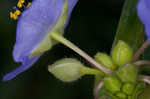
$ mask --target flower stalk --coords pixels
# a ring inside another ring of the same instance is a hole
[[[132,64],[139,66],[147,65],[150,66],[150,61],[146,60],[140,60],[135,62]]]
[[[150,76],[141,75],[139,78],[139,80],[140,80],[150,85]]]
[[[92,68],[87,67],[83,66],[85,67],[80,67],[80,72],[84,75],[91,75],[100,76],[98,77],[104,76],[104,73],[102,71]]]
[[[95,93],[94,99],[98,99],[100,97],[98,95],[100,90],[102,87],[104,83],[101,81],[100,81],[97,86],[95,90],[95,91],[94,95]]]
[[[133,58],[133,62],[137,61],[142,54],[143,54],[145,50],[149,45],[149,41],[147,41],[149,40],[145,41],[135,54]]]
[[[104,67],[100,64],[97,62],[91,57],[86,53],[79,48],[71,42],[65,38],[61,35],[57,33],[53,32],[51,35],[51,38],[63,44],[71,49],[80,55],[90,63],[93,64],[91,65],[98,69],[102,71],[106,74],[112,73],[110,72],[112,71]]]

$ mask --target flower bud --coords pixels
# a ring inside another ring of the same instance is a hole
[[[116,64],[120,66],[125,64],[131,61],[133,57],[133,52],[131,48],[128,46],[130,45],[128,45],[124,42],[123,41],[119,41],[115,47],[113,49],[111,55],[112,53],[112,59],[114,62]]]
[[[113,93],[119,92],[122,84],[120,80],[113,76],[106,76],[104,79],[104,87],[109,91]]]
[[[110,56],[106,55],[108,54],[98,52],[95,56],[96,61],[100,63],[101,65],[105,67],[113,70],[116,69],[117,66],[114,64]]]
[[[83,67],[84,67],[83,64],[78,61],[78,60],[70,58],[65,58],[63,59],[62,59],[58,61],[57,61],[53,64],[48,67],[49,72],[50,72],[57,78],[65,82],[70,82],[74,81],[78,79],[82,76],[83,76],[83,72],[82,74],[80,70],[82,66]]]
[[[127,97],[127,95],[121,92],[119,92],[115,95],[120,99],[126,99]]]
[[[123,83],[122,92],[123,92],[128,95],[132,95],[132,93],[135,87],[134,84],[130,83],[125,83],[124,85]]]
[[[129,82],[134,83],[135,82],[137,77],[138,71],[136,67],[137,66],[135,66],[132,64],[127,64],[125,65],[120,67],[117,72],[118,77],[124,82]]]

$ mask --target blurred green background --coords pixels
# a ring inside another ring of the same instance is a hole
[[[57,60],[62,58],[69,57],[77,58],[78,59],[86,64],[86,61],[68,48],[60,44],[58,44],[52,48],[49,52],[45,53],[35,65],[31,68],[25,72],[21,74],[14,79],[5,83],[0,82],[0,99],[93,99],[93,86],[94,80],[93,76],[87,76],[83,77],[79,80],[72,83],[64,83],[60,81],[50,74],[47,69],[49,64],[51,64]],[[109,53],[111,48],[117,27],[123,4],[124,0],[79,0],[79,1],[74,10],[69,24],[67,28],[66,27],[65,37],[74,43],[90,55],[92,56],[99,51]],[[0,36],[0,75],[1,80],[2,76],[8,72],[12,71],[14,69],[21,64],[13,62],[12,52],[15,41],[16,29],[16,22],[12,21],[9,17],[9,13],[16,4],[18,0],[1,0],[0,7],[0,31],[1,29]]]

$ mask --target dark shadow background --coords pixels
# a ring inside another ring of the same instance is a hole
[[[77,81],[70,83],[64,83],[60,81],[50,74],[47,69],[48,65],[59,59],[66,57],[73,57],[78,59],[87,64],[83,58],[79,56],[68,48],[60,44],[53,47],[49,52],[45,53],[35,65],[27,71],[21,74],[14,79],[5,83],[0,80],[0,99],[93,99],[93,84],[94,80],[92,76],[86,76]],[[90,55],[92,56],[99,51],[109,53],[115,34],[116,30],[124,0],[79,0],[79,1],[72,14],[70,22],[67,28],[66,27],[65,37],[74,43]],[[0,77],[2,80],[2,76],[8,72],[12,71],[15,68],[21,64],[16,63],[13,61],[12,52],[13,46],[15,42],[16,23],[9,19],[9,12],[16,4],[17,0],[1,0],[0,3]]]

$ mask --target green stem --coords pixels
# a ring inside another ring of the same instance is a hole
[[[95,67],[100,70],[107,74],[109,74],[111,71],[108,69],[102,66],[98,63],[91,57],[83,51],[68,40],[58,33],[54,32],[51,34],[51,38],[63,44],[71,49],[77,53],[85,59]]]
[[[81,69],[80,69],[82,74],[85,75],[93,75],[104,76],[104,73],[103,72],[96,69],[83,66],[82,65]]]

